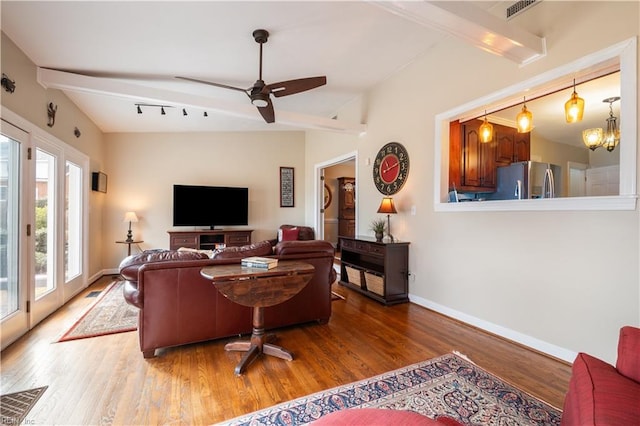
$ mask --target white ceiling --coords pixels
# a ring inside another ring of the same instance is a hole
[[[281,2],[207,1],[183,2],[178,1],[106,2],[88,1],[4,1],[0,3],[2,31],[40,68],[39,78],[44,87],[61,89],[105,132],[175,132],[198,131],[281,130],[336,126],[334,130],[361,131],[365,126],[332,119],[341,107],[355,100],[448,37],[457,37],[477,46],[483,30],[515,40],[521,51],[515,51],[513,46],[490,49],[507,59],[524,63],[544,53],[537,45],[545,41],[524,32],[503,18],[504,11],[513,1],[462,2],[296,1]],[[258,28],[268,29],[270,36],[264,47],[263,78],[267,84],[290,79],[327,75],[327,85],[295,95],[273,99],[277,123],[266,124],[244,93],[175,79],[182,76],[247,88],[258,78],[259,48],[251,33]],[[154,103],[172,106],[162,117],[158,108],[143,108],[143,114],[136,114],[135,103]],[[461,33],[460,28],[477,28],[477,33]],[[9,76],[15,80],[20,91],[20,76]],[[183,117],[182,108],[189,114]]]

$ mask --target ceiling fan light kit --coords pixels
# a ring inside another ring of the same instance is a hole
[[[269,31],[262,29],[258,29],[253,31],[252,35],[255,41],[260,46],[259,57],[259,76],[252,87],[246,89],[208,81],[185,77],[175,77],[184,80],[215,86],[226,89],[244,92],[248,96],[251,101],[252,105],[256,106],[266,123],[271,123],[275,122],[275,114],[270,95],[277,97],[287,96],[316,88],[326,84],[326,76],[312,77],[279,82],[266,85],[262,77],[263,53],[263,44],[268,41]]]

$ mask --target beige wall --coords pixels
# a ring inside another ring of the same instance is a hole
[[[2,104],[45,129],[47,100],[60,104],[58,123],[50,132],[90,155],[92,169],[105,171],[109,177],[108,194],[91,193],[91,271],[116,267],[125,250],[113,242],[126,236],[123,212],[135,209],[141,221],[134,225],[134,235],[145,240],[142,248],[168,247],[167,230],[171,228],[171,184],[176,183],[243,185],[250,186],[250,227],[255,229],[254,241],[271,237],[281,222],[314,224],[317,213],[316,166],[349,153],[357,152],[358,210],[358,233],[366,234],[382,197],[372,184],[370,160],[383,144],[397,140],[409,150],[411,165],[408,181],[394,199],[399,212],[391,219],[395,237],[410,241],[411,299],[545,350],[585,351],[613,362],[619,326],[626,324],[640,325],[639,211],[529,212],[434,212],[433,199],[435,115],[639,34],[637,2],[579,2],[543,2],[511,22],[547,39],[548,56],[523,67],[450,38],[338,113],[340,118],[366,122],[369,130],[363,137],[318,131],[303,133],[117,134],[103,136],[59,91],[47,91],[36,85],[34,65],[2,36],[2,70],[18,81],[15,95],[2,95]],[[278,166],[295,166],[296,208],[279,208]],[[76,141],[71,135],[74,125],[81,129],[84,135]],[[614,27],[603,27],[601,22],[617,22]],[[63,110],[75,111],[68,117]]]
[[[304,224],[304,211],[305,194],[304,175],[305,140],[303,132],[250,132],[222,133],[159,134],[106,134],[107,156],[107,169],[109,173],[109,188],[105,212],[105,226],[103,230],[105,237],[106,264],[112,268],[116,268],[126,253],[126,247],[116,245],[113,241],[125,239],[128,225],[122,222],[124,212],[132,210],[136,212],[140,221],[131,225],[135,238],[144,240],[141,249],[169,248],[168,230],[172,229],[172,192],[173,184],[240,186],[249,188],[249,225],[233,229],[253,229],[252,241],[275,238],[278,227],[283,223]],[[279,194],[279,166],[294,167],[294,184],[295,208],[281,208]],[[195,227],[179,227],[175,230],[193,230]]]
[[[410,242],[410,294],[414,300],[561,356],[582,350],[614,362],[619,327],[625,324],[640,325],[640,303],[638,211],[514,212],[434,212],[433,200],[434,162],[434,117],[438,114],[637,35],[639,11],[637,2],[579,2],[544,2],[512,21],[547,39],[547,57],[523,67],[452,39],[436,47],[371,92],[361,108],[368,126],[367,135],[361,138],[311,132],[307,138],[307,167],[354,150],[358,150],[358,232],[367,233],[367,225],[375,215],[381,194],[373,187],[371,166],[366,164],[387,141],[399,141],[408,149],[411,161],[410,174],[404,188],[393,198],[400,213],[393,217],[394,236]],[[601,26],[601,22],[617,22],[614,28]],[[415,206],[416,216],[411,215],[411,206]]]
[[[2,105],[40,129],[90,157],[90,171],[103,170],[103,158],[104,154],[103,135],[99,128],[59,90],[46,90],[36,82],[36,65],[2,32],[1,45],[1,56],[2,72],[16,82],[16,90],[11,94],[1,89],[0,98]],[[88,251],[89,257],[89,277],[99,275],[104,268],[102,248],[102,210],[104,199],[103,194],[89,190],[89,230],[90,234]],[[50,101],[58,106],[54,127],[47,127],[47,105]],[[76,138],[73,131],[77,127],[81,132],[81,136]]]

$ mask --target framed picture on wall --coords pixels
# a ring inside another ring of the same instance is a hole
[[[294,207],[294,167],[280,167],[280,207]]]
[[[92,189],[93,191],[97,191],[105,193],[107,192],[107,176],[105,173],[99,172],[93,172],[92,175]]]

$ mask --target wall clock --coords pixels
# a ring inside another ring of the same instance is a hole
[[[373,166],[373,180],[378,191],[385,195],[392,195],[398,192],[404,184],[408,176],[409,168],[409,159],[408,152],[402,144],[395,142],[389,142],[382,147],[377,154]]]

